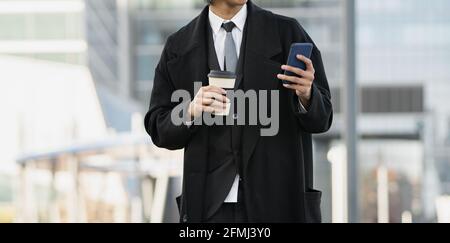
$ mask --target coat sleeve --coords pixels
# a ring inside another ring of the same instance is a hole
[[[149,110],[146,115],[144,120],[146,131],[151,137],[154,144],[159,147],[171,150],[184,149],[195,130],[195,126],[189,127],[184,124],[178,126],[173,123],[171,119],[172,110],[181,103],[175,103],[171,102],[171,97],[176,88],[171,81],[167,66],[167,64],[170,60],[169,47],[170,49],[170,37],[167,42],[158,65],[156,68],[154,82],[151,96]],[[184,101],[186,105],[188,105],[188,102]]]
[[[294,21],[293,36],[294,41],[291,43],[298,42],[305,42],[312,43],[314,46],[311,58],[315,71],[315,79],[313,83],[310,104],[306,112],[300,112],[298,98],[294,92],[292,92],[292,104],[293,110],[303,131],[307,133],[315,134],[316,133],[323,133],[329,130],[332,124],[333,116],[333,109],[332,107],[330,91],[323,63],[320,51],[306,32],[297,21]]]

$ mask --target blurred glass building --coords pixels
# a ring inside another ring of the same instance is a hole
[[[360,130],[363,137],[362,147],[369,145],[365,141],[373,143],[369,155],[362,150],[360,164],[367,169],[363,178],[369,178],[369,166],[387,167],[389,172],[389,209],[386,215],[391,222],[399,222],[402,211],[411,211],[416,221],[432,221],[435,217],[435,199],[439,194],[449,194],[449,161],[450,109],[444,104],[449,101],[450,87],[450,72],[448,65],[450,58],[450,2],[443,0],[428,2],[416,0],[382,0],[376,1],[358,0],[357,22],[358,26],[358,80],[361,87],[361,108],[362,112]],[[372,217],[367,213],[363,213],[364,218],[368,220]],[[369,204],[370,199],[366,196],[363,205]]]
[[[44,60],[76,64],[84,64],[87,47],[84,35],[84,27],[83,23],[84,15],[84,0],[35,0],[31,1],[23,0],[0,0],[0,54],[7,54],[34,58]]]
[[[60,118],[52,131],[61,131],[66,112],[70,110],[67,99],[59,103],[61,106],[66,105],[64,110],[58,110],[50,98],[46,104],[44,99],[36,99],[30,102],[35,97],[50,95],[54,95],[56,91],[61,91],[60,86],[55,84],[64,84],[69,88],[75,78],[78,86],[89,90],[88,81],[88,72],[69,64],[85,64],[87,46],[84,36],[84,0],[35,0],[31,1],[19,0],[0,0],[0,62],[2,67],[0,105],[2,125],[0,144],[2,148],[0,155],[0,222],[7,221],[15,217],[15,211],[13,205],[15,198],[15,185],[16,179],[14,158],[21,149],[37,145],[42,147],[50,144],[69,140],[65,134],[52,134],[55,136],[45,136],[47,144],[34,140],[44,129],[37,131],[36,127],[43,128],[36,119],[37,113],[44,119],[52,121],[58,121],[47,115],[59,112]],[[71,77],[61,82],[56,82],[57,74],[66,74],[71,73]],[[27,113],[23,108],[30,105],[30,103],[34,105],[33,109],[27,108]],[[57,67],[49,65],[49,60],[53,63],[58,63]],[[89,96],[85,102],[92,102]],[[72,85],[72,91],[74,95],[79,92],[74,91]],[[71,114],[71,119],[74,120],[75,115]]]

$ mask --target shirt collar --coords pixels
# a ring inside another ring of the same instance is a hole
[[[246,22],[247,16],[247,4],[245,4],[240,10],[230,21],[232,21],[240,31],[243,31]],[[227,20],[225,20],[215,14],[209,8],[209,21],[214,34],[216,34],[220,31],[221,27],[224,22],[230,22]]]

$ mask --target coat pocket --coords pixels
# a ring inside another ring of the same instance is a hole
[[[305,194],[305,219],[306,223],[320,223],[322,222],[321,213],[321,201],[322,193],[321,191],[313,190],[308,190]]]

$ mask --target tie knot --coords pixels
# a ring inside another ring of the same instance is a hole
[[[228,32],[232,32],[232,30],[237,26],[233,23],[235,22],[229,21],[231,22],[223,23],[222,25],[222,29],[223,27],[226,31],[226,32],[230,33]]]

